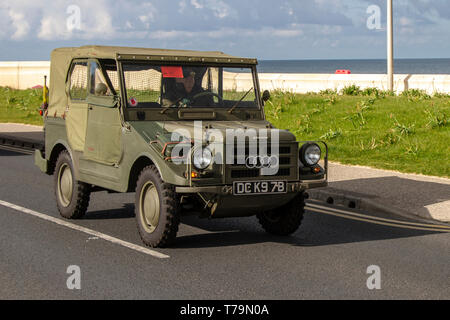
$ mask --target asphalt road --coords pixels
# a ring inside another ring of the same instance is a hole
[[[318,207],[309,208],[300,229],[290,237],[277,237],[266,234],[254,218],[210,220],[193,217],[183,217],[175,248],[153,250],[168,256],[162,259],[135,248],[142,248],[134,220],[134,194],[108,194],[104,192],[92,193],[88,214],[83,220],[63,220],[57,211],[53,191],[53,177],[42,174],[34,165],[32,156],[0,149],[0,216],[0,299],[421,299],[450,299],[450,234],[436,228],[421,230],[424,226],[405,223],[413,221],[402,218],[382,216],[372,212],[371,215],[402,221],[402,224],[378,220],[371,224],[362,216],[350,215],[369,213]],[[72,265],[79,266],[81,273],[81,289],[67,289],[67,268]],[[367,267],[377,265],[380,271],[381,288],[369,290]],[[123,246],[124,242],[110,241],[70,226],[81,226],[136,246]],[[30,209],[44,216],[32,214],[22,208]],[[23,209],[7,207],[5,203],[19,206]],[[54,221],[68,222],[72,225],[60,225]]]

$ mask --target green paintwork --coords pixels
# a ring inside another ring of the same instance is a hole
[[[288,152],[285,156],[294,167],[284,178],[268,177],[264,179],[289,181],[288,193],[276,195],[232,196],[231,187],[234,181],[258,180],[262,177],[234,178],[231,174],[231,167],[227,164],[213,164],[206,172],[200,172],[198,178],[191,178],[192,164],[175,164],[170,157],[172,132],[182,129],[194,138],[194,120],[202,120],[202,127],[219,131],[225,137],[225,129],[272,129],[272,125],[265,119],[262,102],[258,108],[246,109],[237,108],[230,113],[226,108],[205,108],[198,110],[171,108],[162,113],[160,108],[124,108],[125,98],[120,94],[124,89],[120,62],[124,60],[209,63],[251,67],[256,76],[256,59],[233,57],[220,52],[207,52],[115,47],[89,46],[77,48],[59,48],[52,52],[49,108],[44,120],[45,126],[45,158],[39,150],[35,154],[35,162],[41,171],[48,173],[57,158],[57,150],[67,149],[73,162],[74,179],[108,190],[119,192],[135,191],[131,182],[136,181],[140,169],[149,164],[156,165],[163,181],[175,186],[182,195],[195,195],[205,201],[212,217],[241,216],[251,215],[262,209],[268,209],[283,205],[300,192],[308,188],[326,185],[326,175],[314,182],[302,181],[297,167],[299,146],[293,134],[285,130],[280,131],[280,145],[288,146]],[[91,63],[98,63],[103,59],[116,60],[121,90],[116,95],[100,96],[91,93],[91,84],[89,72],[86,77],[88,94],[86,100],[71,100],[69,96],[69,81],[72,61],[86,62],[88,71]],[[157,223],[156,189],[150,183],[140,196],[140,204],[149,228]],[[72,191],[73,181],[69,181],[67,168],[62,168],[58,175],[60,198],[68,197]],[[184,141],[190,151],[191,141]],[[256,78],[255,89],[260,92]]]
[[[35,150],[34,159],[35,163],[42,172],[46,173],[47,171],[48,162],[43,156],[41,151],[37,149]]]

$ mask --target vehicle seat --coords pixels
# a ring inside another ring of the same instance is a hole
[[[104,83],[100,82],[95,87],[95,95],[102,96],[106,95],[106,94],[108,90],[107,86]]]

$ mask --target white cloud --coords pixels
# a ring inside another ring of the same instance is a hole
[[[37,38],[44,40],[58,40],[81,39],[97,39],[112,38],[115,34],[115,28],[113,25],[111,14],[107,8],[107,1],[103,0],[94,2],[86,0],[78,1],[79,12],[81,13],[79,30],[68,28],[67,21],[71,16],[67,11],[66,3],[62,1],[55,1],[52,6],[43,10],[43,16],[40,21],[38,29]]]
[[[298,37],[305,33],[299,29],[276,29],[269,27],[257,30],[237,28],[224,28],[216,30],[196,32],[183,31],[177,30],[158,30],[149,33],[149,38],[156,39],[176,39],[181,40],[185,38],[210,39],[222,39],[222,41],[230,41],[230,39],[251,38],[277,37],[286,38]]]
[[[299,35],[303,35],[303,31],[302,30],[294,29],[275,29],[277,30],[272,30],[272,32],[271,32],[274,36],[283,37],[288,37],[286,38],[301,36]]]
[[[126,29],[134,29],[133,25],[130,21],[126,21],[125,26]]]
[[[218,18],[222,19],[230,15],[231,11],[232,11],[229,5],[219,0],[206,0],[206,5],[209,9],[213,11],[214,16],[218,17]]]
[[[11,38],[15,40],[19,40],[22,39],[28,34],[30,27],[23,13],[15,11],[16,10],[11,9],[10,11],[9,9],[9,17],[11,18],[13,27],[15,28],[15,32],[12,34]]]
[[[181,0],[178,5],[179,6],[178,13],[182,14],[186,8],[187,6],[186,0]]]
[[[22,0],[0,0],[0,40],[2,52],[10,52],[15,45],[24,47],[38,42],[52,46],[59,41],[62,46],[77,45],[83,42],[165,47],[170,48],[190,49],[251,51],[256,57],[261,53],[272,52],[272,56],[286,53],[303,55],[311,51],[310,56],[333,55],[344,52],[373,53],[374,44],[385,44],[385,33],[366,29],[367,7],[371,4],[379,5],[383,14],[381,26],[385,25],[386,0],[284,0],[278,3],[271,0],[181,0],[174,1],[160,0],[42,0],[38,1]],[[408,52],[426,52],[430,46],[447,48],[450,29],[450,7],[447,0],[397,0],[395,4],[395,17],[397,52],[401,52],[403,45],[408,45]],[[67,28],[68,5],[79,6],[81,15],[80,28]],[[12,41],[14,45],[5,45],[1,42]],[[385,50],[379,49],[383,56]]]
[[[132,29],[136,31],[136,36],[142,37],[142,30],[150,29],[158,11],[151,2],[141,0],[130,5],[130,1],[120,0],[113,3],[108,0],[74,0],[69,2],[62,0],[44,0],[32,3],[25,0],[2,0],[0,7],[0,39],[27,40],[35,39],[56,41],[61,40],[85,40],[127,38],[133,36]],[[67,27],[70,14],[67,10],[69,5],[79,7],[81,15],[80,27],[73,30]]]
[[[147,35],[154,37],[154,32],[161,29],[168,33],[168,38],[174,38],[176,34],[181,34],[185,32],[201,34],[205,31],[219,31],[228,28],[257,31],[262,29],[273,30],[279,36],[286,37],[300,35],[299,31],[291,30],[290,24],[299,19],[298,15],[303,14],[297,2],[289,0],[283,10],[267,1],[253,0],[246,2],[239,0],[224,1],[220,0],[181,0],[175,3],[162,0],[136,0],[132,2],[125,0],[119,0],[112,2],[108,0],[73,0],[69,2],[62,0],[43,0],[31,3],[26,0],[2,0],[0,7],[0,38],[28,40],[35,39],[56,41],[108,39],[128,39],[135,36],[141,38]],[[80,27],[73,29],[67,28],[67,22],[68,16],[67,9],[71,5],[79,7],[81,15]],[[10,8],[6,13],[6,18],[2,12],[1,7]],[[301,1],[307,4],[307,11],[311,6],[310,2]],[[11,23],[5,23],[5,19]]]
[[[149,38],[154,39],[178,39],[197,36],[196,35],[196,33],[192,32],[183,31],[175,30],[160,30],[149,33]]]
[[[68,37],[68,33],[60,32],[65,29],[55,20],[51,17],[47,16],[42,18],[39,31],[37,35],[39,39],[47,40],[51,40],[55,37],[56,38],[55,30],[59,30],[59,33],[58,38],[67,39]]]
[[[191,0],[190,3],[196,10],[205,9],[212,11],[213,15],[217,18],[222,19],[228,17],[233,11],[229,5],[223,1],[219,0]],[[184,12],[185,5],[184,1],[183,1],[179,3],[179,5],[183,10]]]
[[[197,9],[202,9],[203,7],[202,3],[201,5],[197,0],[191,0],[191,5],[195,7]]]

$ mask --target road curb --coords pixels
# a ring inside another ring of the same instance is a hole
[[[434,219],[429,216],[424,216],[417,213],[413,213],[390,205],[388,206],[381,203],[382,199],[375,197],[371,198],[368,195],[367,197],[356,195],[350,192],[344,190],[328,187],[321,189],[315,189],[307,190],[308,195],[308,199],[327,203],[328,204],[339,206],[347,208],[357,209],[383,213],[390,215],[395,215],[407,218],[411,218],[425,222],[445,223],[449,223],[449,221]]]

